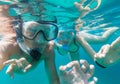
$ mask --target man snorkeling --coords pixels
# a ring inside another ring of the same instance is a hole
[[[11,17],[8,12],[9,8],[9,6],[7,5],[2,5],[0,10],[1,10],[0,14],[1,18],[0,17],[1,22],[6,24],[7,25],[0,24],[1,28],[0,30],[1,38],[0,42],[1,46],[0,51],[0,69],[1,71],[6,64],[9,64],[9,66],[7,70],[7,74],[8,74],[12,77],[14,76],[14,72],[19,73],[23,73],[27,71],[31,68],[32,69],[42,60],[46,61],[45,62],[45,65],[46,71],[48,75],[50,84],[59,84],[59,81],[57,73],[55,66],[55,60],[53,46],[52,42],[47,42],[52,40],[55,38],[53,34],[50,38],[48,34],[53,33],[54,33],[55,30],[57,30],[57,28],[55,24],[50,22],[46,22],[46,24],[44,21],[38,22],[27,22],[22,24],[24,25],[21,25],[22,23],[19,17],[18,20],[18,25],[14,24],[13,25],[14,20],[16,21],[13,16],[11,20]],[[14,32],[9,32],[11,31],[13,31]],[[28,29],[28,31],[25,30]],[[32,32],[30,31],[33,30]],[[9,31],[8,30],[9,28]],[[31,36],[32,35],[34,36]]]

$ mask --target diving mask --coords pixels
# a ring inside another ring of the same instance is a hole
[[[58,28],[56,24],[48,22],[38,21],[36,22],[32,21],[30,22],[26,22],[23,26],[22,33],[23,37],[30,40],[34,40],[38,35],[39,34],[43,34],[43,37],[46,38],[44,39],[48,41],[53,40],[57,37],[58,32]]]
[[[58,33],[58,28],[56,24],[54,24],[58,21],[56,19],[53,21],[44,21],[42,20],[35,22],[37,25],[38,26],[32,27],[30,28],[34,30],[34,29],[36,30],[32,32],[35,32],[32,34],[32,33],[27,33],[27,32],[25,34],[24,30],[29,28],[30,27],[26,28],[25,28],[23,24],[23,20],[22,20],[20,15],[15,19],[17,19],[17,23],[15,24],[16,26],[14,28],[16,32],[17,36],[17,42],[21,50],[28,55],[29,55],[34,59],[38,61],[41,57],[43,52],[42,53],[42,49],[38,47],[34,48],[30,48],[30,47],[26,45],[23,39],[24,38],[28,38],[26,39],[32,40],[40,33],[42,33],[47,41],[48,41],[52,40],[56,38]],[[31,34],[33,35],[32,36],[28,35]],[[29,32],[31,30],[28,31]],[[52,37],[51,35],[52,33]]]

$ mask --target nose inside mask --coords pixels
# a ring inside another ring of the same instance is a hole
[[[34,41],[36,41],[38,43],[43,43],[47,42],[42,33],[39,33],[36,37]]]

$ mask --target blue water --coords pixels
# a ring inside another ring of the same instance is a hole
[[[120,0],[102,0],[102,3],[99,9],[95,11],[90,13],[90,14],[83,18],[86,22],[84,26],[84,28],[94,28],[99,29],[90,33],[93,33],[98,32],[100,28],[105,27],[120,27]],[[0,73],[0,84],[49,84],[48,81],[47,76],[45,72],[44,66],[44,62],[41,62],[37,67],[37,68],[29,73],[23,75],[15,74],[15,78],[11,80],[9,76],[5,74],[5,71],[7,67],[2,71]],[[89,57],[82,48],[79,49],[81,58],[87,59],[89,62],[95,65],[95,72],[94,77],[95,75],[98,79],[98,83],[96,84],[120,84],[120,63],[119,63],[108,68],[104,69],[96,65]],[[45,0],[47,1],[57,5],[62,6],[66,8],[67,8],[71,7],[72,9],[73,3],[71,2],[78,1],[80,0]],[[62,65],[67,64],[70,60],[69,61],[68,56],[63,56],[59,55],[57,51],[56,52],[56,62],[57,70],[60,65]],[[120,31],[116,31],[107,42],[104,43],[110,43],[114,40],[120,35]],[[60,13],[62,14],[60,18],[59,16],[60,22],[60,23],[64,22],[63,20],[69,21],[67,20],[69,20],[67,16],[63,15],[65,14],[69,14],[68,15],[70,14],[66,12],[64,13]],[[93,48],[97,51],[98,51],[103,44],[102,43],[100,44],[91,44]],[[78,14],[79,13],[75,12],[77,10],[74,10],[74,14],[70,15],[70,16],[76,18]],[[56,13],[56,16],[58,16],[61,14]],[[103,26],[101,26],[105,24],[107,25]],[[60,19],[63,18],[62,20]],[[59,74],[59,71],[58,72]]]

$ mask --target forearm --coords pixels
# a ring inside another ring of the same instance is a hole
[[[53,55],[52,56],[50,52],[49,54],[49,58],[45,58],[45,66],[46,72],[48,76],[49,83],[52,84],[60,84],[59,80],[56,69],[55,64],[55,59]]]
[[[106,40],[109,39],[109,38],[113,33],[118,30],[118,28],[105,28],[105,29],[102,29],[104,31],[103,34],[98,36],[98,35],[95,34],[90,34],[89,31],[92,31],[92,30],[84,30],[77,33],[79,36],[83,37],[86,41],[91,43],[105,42]],[[94,30],[93,30],[94,31]]]
[[[4,0],[0,0],[0,5],[10,5],[16,2],[14,1],[8,0],[10,1],[6,0],[8,1]]]
[[[120,44],[120,35],[116,40],[112,42],[111,47],[112,48],[118,47]]]
[[[94,58],[94,56],[96,53],[93,49],[87,42],[86,40],[78,35],[76,39],[77,39],[77,40],[81,47],[82,46],[85,50],[92,58],[93,60]]]

